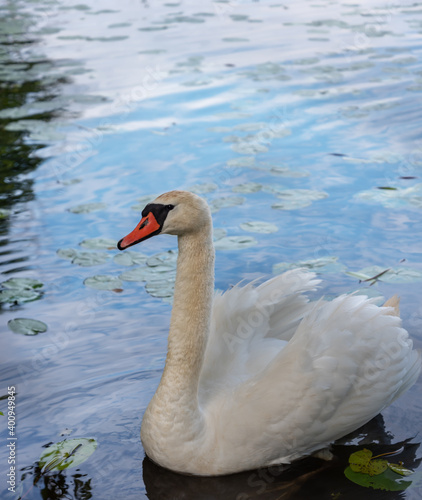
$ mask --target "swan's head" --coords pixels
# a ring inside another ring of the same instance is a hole
[[[132,232],[120,240],[117,245],[120,251],[158,234],[163,234],[182,235],[197,232],[209,227],[211,220],[210,211],[206,202],[198,196],[192,193],[185,191],[171,191],[158,196],[155,200],[147,205],[142,212],[142,218],[140,222]]]

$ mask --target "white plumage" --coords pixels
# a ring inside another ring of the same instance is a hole
[[[175,191],[159,196],[151,207],[153,215],[159,206],[170,207],[158,232],[179,235],[178,268],[166,366],[159,386],[144,416],[141,435],[146,452],[156,463],[180,472],[205,475],[225,474],[291,461],[325,448],[333,441],[358,428],[376,415],[416,381],[421,367],[420,354],[412,349],[412,343],[397,314],[398,301],[393,298],[383,307],[376,306],[372,300],[358,295],[343,295],[331,301],[309,302],[305,295],[319,283],[314,274],[301,269],[289,271],[260,285],[237,286],[213,298],[213,256],[211,219],[207,205],[202,199],[190,193]],[[124,238],[118,248],[125,248],[134,243]],[[144,233],[135,242],[145,239]]]

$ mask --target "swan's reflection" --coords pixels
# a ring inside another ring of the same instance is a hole
[[[160,467],[146,457],[143,463],[143,476],[149,500],[269,500],[333,499],[346,500],[369,498],[374,499],[393,500],[404,499],[406,494],[402,492],[391,492],[366,489],[349,481],[344,474],[350,454],[368,445],[374,455],[403,449],[394,458],[395,464],[402,460],[407,468],[416,469],[422,459],[416,459],[416,451],[421,443],[412,443],[408,440],[392,444],[392,435],[386,432],[382,416],[379,415],[363,427],[339,441],[331,448],[335,458],[329,462],[311,457],[296,462],[289,466],[280,466],[219,477],[202,477],[181,475]],[[375,439],[379,444],[372,444]],[[411,475],[408,480],[413,480]]]

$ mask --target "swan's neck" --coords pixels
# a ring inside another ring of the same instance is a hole
[[[178,413],[181,408],[198,417],[198,389],[199,377],[203,362],[205,350],[209,332],[214,288],[214,250],[212,240],[211,220],[209,224],[205,226],[198,232],[179,236],[178,241],[179,250],[173,307],[168,342],[168,350],[165,367],[161,381],[155,397],[165,402],[167,412],[171,412],[172,408]]]

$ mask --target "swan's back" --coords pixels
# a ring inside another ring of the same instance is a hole
[[[343,295],[330,302],[320,301],[310,304],[303,293],[314,289],[317,282],[312,273],[294,269],[255,288],[251,285],[236,287],[215,300],[211,331],[199,387],[201,404],[213,434],[215,452],[224,457],[226,470],[230,468],[231,459],[239,467],[239,456],[245,469],[289,461],[320,449],[364,424],[376,415],[416,381],[421,367],[420,355],[412,349],[412,343],[392,307],[377,307],[371,299],[356,295]]]

